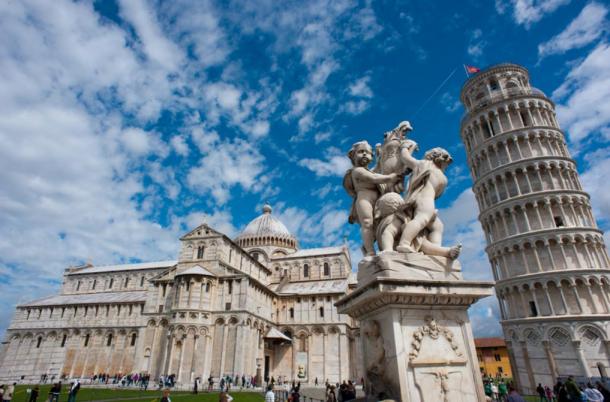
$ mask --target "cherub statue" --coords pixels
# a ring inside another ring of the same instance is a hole
[[[432,245],[441,246],[443,226],[435,208],[435,201],[444,191],[447,185],[447,179],[444,172],[453,160],[450,155],[445,149],[437,147],[426,152],[423,160],[417,160],[411,155],[415,148],[406,146],[401,147],[400,158],[406,166],[412,170],[412,175],[410,179],[407,193],[405,197],[405,208],[411,218],[403,228],[401,238],[396,250],[400,252],[417,252],[413,245],[414,241],[424,229],[429,229],[426,237]],[[450,248],[448,257],[457,258],[461,249],[460,245]]]
[[[361,227],[361,235],[363,243],[363,252],[364,256],[371,256],[375,255],[375,251],[374,247],[375,237],[373,223],[373,215],[375,202],[379,196],[378,184],[389,183],[393,183],[398,180],[398,176],[395,172],[387,175],[370,172],[368,166],[373,159],[372,149],[367,141],[361,141],[354,144],[348,154],[353,166],[353,167],[346,172],[343,182],[344,187],[350,196],[354,199],[350,213],[349,222],[351,223],[358,222]]]
[[[390,251],[394,251],[396,247],[399,236],[404,230],[410,219],[404,211],[405,207],[408,205],[398,193],[386,193],[377,200],[375,207],[375,216],[376,236],[378,245],[381,252]],[[444,247],[440,244],[435,244],[430,238],[442,240],[442,224],[435,211],[435,217],[425,229],[419,233],[417,238],[413,242],[414,250],[422,252],[427,255],[432,255],[441,256],[453,259],[457,258],[461,250],[461,246],[448,247]],[[441,230],[440,234],[435,232]]]

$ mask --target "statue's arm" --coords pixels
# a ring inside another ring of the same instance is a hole
[[[405,166],[413,170],[415,169],[419,161],[412,156],[413,148],[402,147],[400,151],[400,155],[401,159]]]
[[[387,175],[375,173],[365,169],[355,169],[354,173],[356,174],[356,179],[370,183],[375,184],[391,183],[397,181],[399,175],[392,173]]]

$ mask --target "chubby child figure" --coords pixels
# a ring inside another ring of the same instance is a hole
[[[368,166],[373,158],[373,153],[372,148],[367,141],[361,141],[354,144],[348,154],[353,167],[346,172],[343,183],[345,189],[354,199],[350,213],[349,222],[351,223],[358,222],[361,227],[361,235],[363,243],[363,253],[365,257],[375,255],[374,243],[375,241],[375,236],[373,224],[374,206],[379,196],[378,184],[393,183],[399,180],[399,176],[395,172],[387,175],[370,172]]]

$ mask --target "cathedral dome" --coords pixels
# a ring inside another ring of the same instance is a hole
[[[235,240],[242,248],[248,248],[258,246],[275,246],[293,249],[297,249],[297,243],[296,239],[279,219],[272,215],[272,207],[266,203],[263,207],[263,214],[252,220],[238,236]]]

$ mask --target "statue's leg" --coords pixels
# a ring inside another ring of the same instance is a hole
[[[416,210],[416,214],[414,218],[405,225],[399,244],[396,249],[397,251],[402,252],[413,252],[415,251],[412,246],[412,242],[423,229],[427,226],[434,215],[434,211],[426,211]]]
[[[428,240],[432,243],[438,245],[442,245],[442,238],[444,229],[444,225],[438,215],[433,219],[431,221],[427,227],[429,229]]]
[[[393,251],[394,247],[395,239],[398,234],[401,223],[400,221],[396,222],[391,222],[385,229],[381,235],[381,237],[378,241],[379,248],[381,252],[386,251]]]
[[[373,229],[373,203],[368,199],[359,199],[356,202],[356,206],[360,224],[361,226],[361,234],[365,256],[371,256],[375,255],[374,245],[375,237]]]

